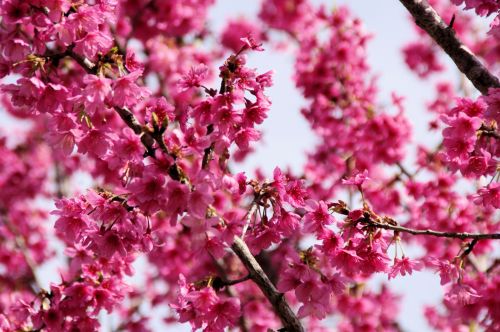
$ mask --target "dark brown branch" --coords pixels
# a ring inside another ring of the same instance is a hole
[[[65,195],[65,188],[64,190],[65,184],[65,177],[64,170],[62,169],[60,164],[55,160],[54,163],[54,170],[55,174],[54,178],[56,189],[56,197],[60,199],[64,197]]]
[[[87,73],[92,74],[97,74],[97,66],[86,58],[82,57],[79,55],[73,52],[72,48],[68,48],[68,49],[64,54],[74,59]]]
[[[133,130],[136,135],[140,135],[143,131],[141,124],[139,122],[132,112],[126,108],[123,108],[115,107],[116,111],[122,119],[127,125],[129,127]]]
[[[469,243],[464,251],[460,256],[462,258],[464,258],[468,256],[473,250],[473,249],[478,242],[480,240],[476,238]]]
[[[224,280],[222,281],[224,286],[230,286],[235,285],[240,283],[251,279],[251,278],[250,274],[247,275],[241,278],[233,280]]]
[[[249,273],[250,277],[259,287],[270,302],[285,328],[285,331],[290,332],[302,332],[304,329],[300,321],[287,303],[283,293],[278,292],[278,291],[269,279],[256,260],[243,240],[239,237],[235,237],[232,249],[244,264]]]
[[[424,0],[399,0],[404,5],[414,18],[417,25],[428,33],[441,48],[447,53],[457,66],[460,71],[465,74],[475,87],[483,94],[487,94],[489,88],[495,87],[496,88],[500,87],[500,83],[497,77],[491,74],[488,70],[478,59],[457,37],[452,27],[448,26],[431,6]]]
[[[468,239],[477,240],[496,239],[500,239],[500,233],[477,233],[453,232],[429,230],[430,229],[424,230],[413,229],[401,226],[398,225],[397,221],[387,216],[381,217],[376,215],[373,211],[369,210],[370,211],[365,210],[363,216],[355,222],[363,224],[369,227],[391,230],[404,233],[408,233],[414,235],[425,235],[438,237],[453,238],[465,240]],[[329,204],[329,210],[342,215],[349,216],[350,210],[343,201],[338,201],[340,202]],[[473,247],[478,241],[472,241],[470,245]]]
[[[369,221],[368,225],[378,228],[392,230],[400,232],[408,233],[414,235],[425,235],[438,237],[453,238],[465,240],[466,239],[482,240],[491,239],[500,239],[500,233],[463,233],[449,232],[445,232],[430,230],[419,230],[407,228],[406,227]]]
[[[212,156],[215,145],[215,143],[212,143],[209,147],[205,148],[204,153],[204,155],[202,161],[202,169],[207,169],[208,166],[210,161],[212,160]],[[211,124],[207,126],[207,131],[206,136],[209,136],[214,130],[214,128],[213,124]]]

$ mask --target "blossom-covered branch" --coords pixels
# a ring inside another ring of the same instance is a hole
[[[453,19],[448,26],[439,15],[426,0],[399,0],[404,5],[414,18],[417,25],[428,33],[443,49],[447,53],[457,66],[461,72],[465,74],[475,87],[483,94],[487,94],[489,88],[496,88],[500,87],[500,83],[497,77],[490,73],[489,71],[479,60],[457,37],[453,28]]]

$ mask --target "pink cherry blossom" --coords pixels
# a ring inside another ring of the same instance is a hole
[[[413,271],[418,271],[422,269],[422,263],[418,261],[415,261],[411,260],[407,257],[404,256],[400,259],[396,258],[394,259],[394,263],[388,275],[389,279],[394,278],[399,274],[404,277],[407,274],[411,275]]]
[[[391,279],[428,268],[441,283],[444,296],[424,313],[429,325],[436,330],[457,331],[472,327],[487,331],[500,331],[500,281],[495,253],[499,230],[500,90],[495,76],[500,55],[500,5],[494,0],[407,1],[414,32],[400,49],[402,60],[421,83],[440,73],[438,82],[422,85],[424,100],[412,105],[413,96],[384,90],[384,71],[372,70],[372,34],[348,7],[319,5],[309,0],[262,0],[254,18],[245,12],[226,21],[214,7],[215,0],[124,1],[110,0],[0,0],[0,101],[3,111],[0,139],[0,331],[97,331],[102,329],[139,331],[162,330],[179,321],[201,331],[398,331],[406,327],[399,317],[402,296],[392,294],[389,281],[373,282],[381,274]],[[279,166],[259,162],[261,144],[276,123],[296,134],[289,122],[276,120],[282,110],[287,117],[297,112],[313,136],[302,157],[294,153]],[[281,95],[282,99],[300,97],[300,103],[284,111],[272,95],[283,86],[281,65],[273,69],[273,57],[291,65],[290,83],[297,89]],[[478,16],[489,17],[490,26],[481,31]],[[446,26],[421,17],[433,12]],[[459,83],[453,77],[455,61],[463,74]],[[408,246],[414,257],[404,256]],[[419,116],[409,116],[416,106]],[[396,18],[390,28],[398,29]]]

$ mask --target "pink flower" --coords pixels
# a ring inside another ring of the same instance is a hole
[[[333,232],[333,231],[326,228],[323,228],[318,236],[318,239],[322,240],[321,250],[328,256],[334,256],[344,244],[343,238]]]
[[[468,160],[466,164],[461,166],[461,173],[466,177],[472,178],[470,177],[478,178],[486,174],[489,169],[495,170],[496,163],[491,159],[491,154],[484,150],[481,150],[482,154],[471,156]]]
[[[208,75],[209,68],[204,64],[201,64],[195,67],[191,67],[188,73],[183,76],[179,81],[179,85],[180,85],[183,91],[187,90],[194,87],[200,87],[202,81],[205,80]]]
[[[306,32],[308,28],[312,28],[316,22],[315,21],[315,10],[309,1],[303,0],[293,0],[289,1],[275,0],[269,0],[264,2],[259,13],[259,18],[268,25],[273,28],[294,34],[297,33]]]
[[[207,287],[198,291],[194,291],[189,293],[185,297],[187,301],[191,302],[195,310],[202,312],[208,312],[219,300],[213,288]]]
[[[225,133],[230,129],[234,128],[240,123],[241,119],[241,114],[235,109],[230,104],[229,106],[225,105],[220,105],[220,107],[216,108],[213,120],[216,122],[221,131]],[[214,103],[212,107],[217,107],[218,103]],[[220,98],[218,101],[220,102]]]
[[[466,114],[467,116],[472,117],[481,117],[485,111],[487,107],[487,105],[483,99],[481,98],[475,101],[468,98],[456,98],[456,106],[447,113],[447,114],[451,116],[455,115],[455,116],[462,112]]]
[[[70,286],[64,290],[64,295],[66,295],[69,301],[65,301],[65,304],[73,309],[84,308],[87,302],[92,300],[93,296],[93,287],[84,283],[75,283]]]
[[[455,282],[459,276],[459,270],[457,266],[447,261],[441,260],[431,257],[426,260],[432,266],[439,272],[441,281],[440,280],[441,286],[451,282]]]
[[[244,46],[256,51],[264,51],[263,47],[262,49],[262,44],[257,41],[251,36],[246,36],[248,37],[240,38],[240,39],[244,44]]]
[[[57,331],[55,332],[62,331],[62,329],[61,328],[64,320],[63,313],[59,310],[52,308],[43,313],[42,319],[45,324],[51,331]]]
[[[24,60],[27,55],[31,53],[31,45],[23,38],[14,38],[12,39],[7,39],[2,46],[5,57],[11,61],[15,62]]]
[[[248,149],[249,145],[251,141],[257,141],[261,138],[260,132],[253,128],[246,128],[237,132],[235,136],[235,141],[237,145],[240,149]]]
[[[232,327],[236,326],[241,315],[241,306],[239,298],[229,297],[222,297],[212,307],[210,312],[207,316],[207,320],[211,323],[206,330],[209,331],[225,331],[227,327]]]
[[[473,287],[461,282],[457,282],[459,283],[454,283],[445,295],[444,300],[449,304],[457,306],[462,306],[471,304],[477,302],[479,297],[481,297]]]
[[[100,24],[104,23],[105,20],[104,15],[101,15],[97,6],[93,6],[83,5],[84,6],[79,6],[77,12],[71,13],[68,17],[69,22],[76,33],[81,32],[94,32],[98,30]]]
[[[13,105],[20,107],[28,107],[34,111],[38,111],[36,106],[38,101],[39,96],[41,96],[46,87],[45,83],[35,76],[28,78],[23,77],[17,80],[16,84],[2,85],[2,90],[10,94]],[[41,111],[42,112],[46,111],[43,108]]]
[[[279,243],[281,238],[276,225],[276,219],[272,219],[268,224],[260,224],[253,229],[252,234],[248,241],[248,244],[251,250],[251,252],[256,254],[263,250],[268,248],[274,243]]]
[[[347,179],[343,179],[342,182],[343,184],[348,185],[354,185],[360,187],[361,187],[364,182],[370,179],[368,176],[368,170],[365,169],[363,172],[358,172]]]
[[[142,165],[142,162],[145,148],[140,139],[129,127],[125,127],[122,131],[119,139],[114,141],[109,158],[106,158],[109,167],[113,169],[124,167],[128,167],[130,172],[132,168],[132,165]]]
[[[406,63],[410,69],[416,73],[419,77],[424,78],[428,77],[430,74],[442,71],[444,67],[439,61],[437,54],[437,50],[434,45],[426,41],[420,41],[411,43],[404,47],[403,51]]]
[[[473,197],[475,204],[481,204],[486,207],[492,207],[498,209],[500,208],[500,182],[494,182],[485,187],[481,188]]]
[[[286,188],[286,193],[284,197],[284,201],[290,204],[296,208],[303,207],[305,204],[305,200],[308,194],[303,185],[303,181],[299,180],[292,180],[287,183]]]
[[[56,210],[51,213],[59,216],[55,223],[56,234],[68,243],[73,243],[79,239],[87,228],[90,222],[84,207],[80,201],[76,199],[62,199],[56,202]]]
[[[466,137],[474,136],[476,132],[479,128],[481,124],[481,120],[476,117],[471,117],[463,113],[459,113],[457,117],[453,117],[441,116],[442,121],[450,126],[442,131],[445,138]]]
[[[481,120],[476,117],[470,117],[460,112],[459,115],[455,117],[442,116],[442,121],[450,126],[443,130],[443,138],[444,136],[443,144],[446,149],[447,156],[451,159],[456,158],[460,160],[465,161],[468,155],[474,148],[477,139],[476,134],[476,130],[481,126]]]
[[[92,61],[95,60],[98,54],[106,54],[113,45],[113,39],[105,33],[100,31],[96,31],[87,33],[82,39],[75,41],[74,51],[79,54],[87,58]]]
[[[144,176],[142,178],[134,179],[127,188],[134,194],[129,198],[137,204],[139,204],[145,213],[151,214],[157,211],[164,206],[167,192],[166,189],[166,179],[163,175],[150,173],[148,168],[146,168]]]
[[[351,210],[348,215],[348,218],[353,221],[357,221],[358,220],[364,216],[364,211],[361,209],[354,209],[356,210]]]
[[[171,224],[174,225],[176,221],[178,215],[182,213],[186,210],[188,203],[189,193],[189,189],[187,186],[176,181],[170,181],[167,185],[167,199],[166,206],[163,207],[164,211],[168,211],[171,216]],[[210,198],[205,196],[200,201],[210,201]],[[200,212],[200,206],[196,207],[197,212]],[[198,204],[203,205],[203,202],[198,202]]]
[[[294,273],[292,269],[288,269],[284,271],[286,272],[282,272],[279,279],[277,287],[280,292],[286,292],[294,289],[299,286],[302,282],[299,276],[295,273]]]
[[[317,202],[313,201],[308,204],[307,208],[310,212],[306,213],[303,219],[304,225],[304,231],[309,232],[321,232],[324,227],[333,223],[333,218],[328,210],[328,207],[325,202],[321,201]]]
[[[274,72],[273,70],[269,70],[263,74],[257,76],[255,80],[256,80],[256,82],[260,84],[262,88],[267,87],[272,87],[273,85],[273,78]],[[259,123],[261,122],[256,122]]]
[[[98,233],[93,237],[94,245],[93,249],[94,249],[96,253],[103,257],[110,258],[116,253],[123,257],[127,257],[127,251],[121,238],[117,233],[111,230],[109,230],[104,232],[104,234]]]
[[[111,146],[111,140],[106,134],[103,130],[92,130],[86,134],[78,143],[78,151],[83,154],[87,153],[94,156],[99,158],[103,158],[107,153]]]
[[[350,276],[359,274],[360,269],[360,265],[361,265],[364,259],[358,256],[357,252],[351,248],[344,247],[338,250],[337,254],[331,257],[331,265],[342,271],[347,275]]]
[[[144,69],[144,64],[140,62],[137,58],[135,53],[131,49],[127,49],[126,53],[125,66],[129,72],[140,71],[142,72]]]
[[[273,172],[273,180],[272,185],[275,189],[280,197],[284,197],[286,190],[285,191],[286,181],[287,183],[286,178],[279,167],[276,167]]]
[[[2,14],[4,22],[9,25],[19,23],[24,19],[28,18],[30,10],[30,5],[22,0],[13,0],[11,1],[5,1],[2,5],[0,10]]]
[[[470,9],[475,8],[476,13],[481,16],[487,16],[499,10],[499,5],[497,1],[493,0],[452,0],[452,2],[456,5],[460,5],[465,2],[465,9]]]
[[[316,274],[308,274],[301,284],[296,288],[295,293],[298,300],[304,304],[299,308],[298,315],[300,317],[312,316],[320,319],[324,319],[330,306],[331,294],[329,287],[321,282]]]
[[[57,110],[59,106],[63,104],[66,100],[68,95],[68,89],[64,86],[59,84],[55,84],[49,83],[45,88],[39,99],[37,106],[38,111],[45,113],[46,111],[51,113]]]
[[[251,35],[259,42],[261,33],[259,26],[251,22],[244,18],[240,18],[236,20],[230,20],[227,24],[222,33],[221,37],[221,41],[222,45],[230,49],[235,53],[239,51],[243,44],[241,38],[246,36]]]
[[[154,98],[152,97],[147,101],[146,111],[148,122],[152,122],[152,114],[154,113],[158,119],[160,123],[159,125],[163,124],[166,122],[173,121],[175,118],[175,110],[174,106],[167,101],[165,97]]]
[[[498,123],[500,123],[500,89],[498,88],[490,88],[487,96],[483,96],[482,98],[487,105],[487,108],[484,114],[484,115],[487,119],[494,120]],[[500,20],[497,19],[498,23]]]
[[[407,274],[411,275],[414,270],[417,271],[421,270],[423,266],[421,262],[419,261],[411,260],[407,257],[403,256],[401,259],[395,258],[394,259],[394,264],[391,269],[388,275],[388,279],[395,278],[399,273],[401,276],[405,276]]]
[[[340,295],[344,293],[346,290],[346,285],[348,281],[348,279],[344,277],[339,273],[335,273],[333,274],[325,277],[323,281],[325,284],[329,286],[331,292],[336,295]]]
[[[293,232],[299,228],[300,222],[300,218],[297,214],[290,212],[288,212],[283,209],[282,209],[280,214],[279,221],[277,226],[280,233],[284,236],[290,236]]]
[[[207,184],[200,184],[202,185],[197,185],[195,190],[191,191],[189,195],[188,204],[188,212],[194,216],[200,218],[205,218],[207,211],[208,205],[211,204],[214,200],[209,187]]]
[[[102,76],[90,75],[90,74],[85,76],[83,80],[85,84],[85,88],[82,93],[82,97],[85,108],[86,113],[92,116],[96,112],[105,108],[104,103],[106,99],[110,94],[112,90],[111,87],[111,80]]]
[[[122,107],[131,107],[137,104],[141,100],[149,96],[150,92],[148,88],[143,87],[139,87],[135,82],[141,76],[142,72],[140,71],[135,71],[117,79],[113,85],[113,94],[112,101],[115,106]]]

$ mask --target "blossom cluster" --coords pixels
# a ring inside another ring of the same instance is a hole
[[[0,47],[0,99],[6,119],[23,125],[22,130],[1,124],[0,154],[0,331],[94,331],[103,329],[103,315],[119,315],[122,321],[112,329],[128,331],[155,331],[154,321],[189,323],[193,330],[216,331],[264,331],[286,329],[294,318],[308,331],[326,331],[333,316],[339,331],[399,331],[398,314],[400,296],[390,292],[390,280],[427,269],[438,273],[445,291],[441,309],[427,307],[425,314],[434,329],[459,330],[474,323],[492,331],[498,330],[500,280],[495,273],[493,238],[499,234],[500,185],[498,181],[500,89],[490,89],[488,96],[460,98],[451,84],[438,84],[436,99],[427,107],[437,116],[430,125],[432,131],[442,127],[442,142],[434,152],[419,146],[413,169],[406,169],[410,149],[411,127],[401,96],[393,93],[388,107],[377,92],[377,81],[367,61],[367,45],[372,37],[347,7],[326,8],[305,0],[263,0],[258,17],[229,20],[220,33],[209,30],[207,17],[214,0],[87,0],[6,0],[1,2]],[[294,52],[294,83],[306,100],[301,112],[319,142],[309,150],[304,168],[296,173],[279,166],[270,174],[240,172],[238,163],[251,155],[262,135],[259,127],[272,109],[268,90],[274,85],[272,69],[251,69],[248,56],[261,56],[268,47],[282,49],[283,37]],[[426,37],[404,49],[407,65],[423,79],[443,68],[437,57],[438,48]],[[472,15],[459,14],[452,28],[494,67],[494,52],[487,51],[490,37],[478,39],[470,31]],[[65,257],[47,286],[39,280],[38,269],[57,255]],[[464,1],[480,15],[490,15],[499,9],[492,1]],[[453,5],[436,0],[430,2],[451,21]],[[384,274],[389,281],[376,290],[368,282],[377,274]],[[458,182],[486,181],[464,194]],[[424,254],[414,257],[403,253],[407,245],[419,246]],[[138,287],[130,278],[139,274],[145,283]],[[88,177],[91,189],[75,186]],[[488,263],[487,269],[476,264],[476,257]],[[135,273],[136,265],[146,265],[143,272]]]

